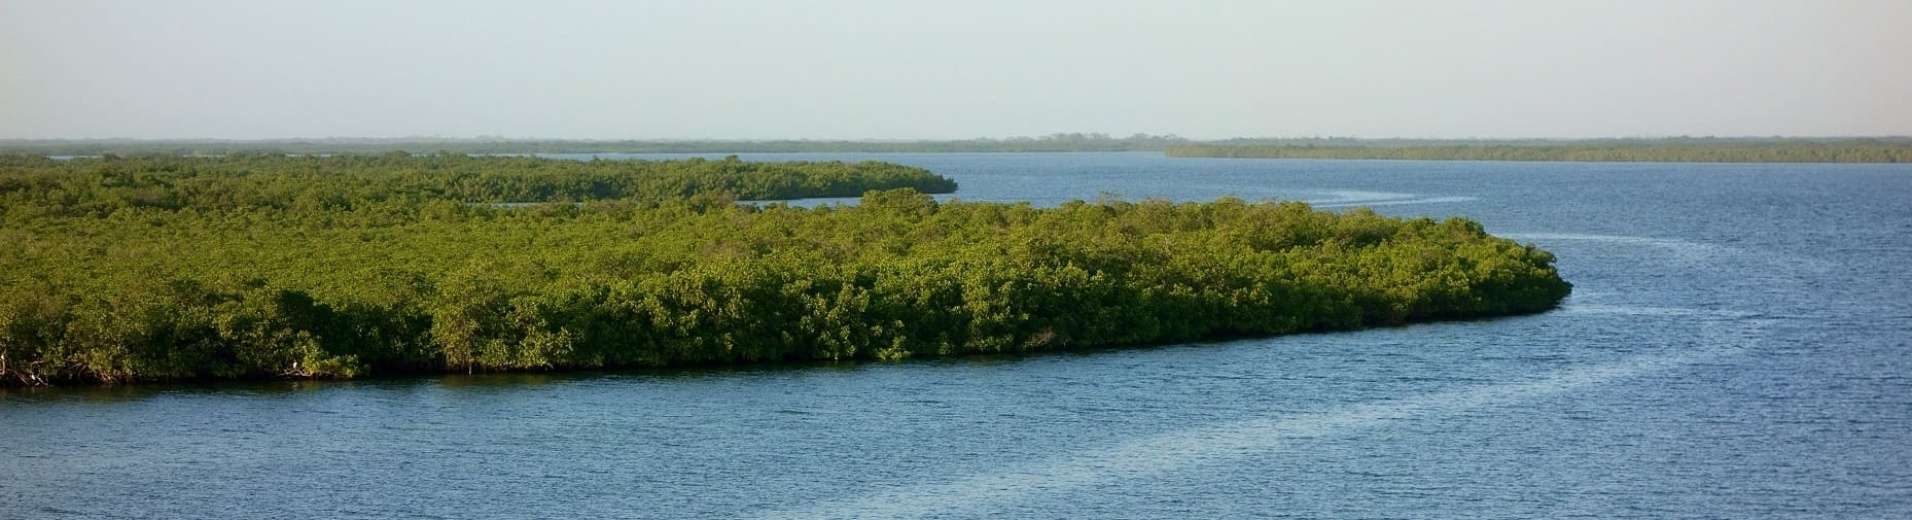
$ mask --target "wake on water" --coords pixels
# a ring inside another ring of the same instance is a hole
[[[999,472],[971,475],[944,482],[887,488],[852,499],[816,503],[797,510],[771,512],[760,516],[769,519],[906,518],[959,513],[1014,502],[1023,497],[1063,493],[1110,481],[1141,479],[1270,452],[1293,441],[1346,433],[1400,421],[1432,420],[1482,408],[1506,405],[1644,376],[1734,354],[1759,337],[1760,323],[1727,319],[1704,324],[1705,343],[1685,352],[1634,356],[1620,361],[1578,367],[1528,379],[1358,404],[1288,417],[1261,417],[1191,428],[1006,467]],[[1738,314],[1695,311],[1691,314],[1733,319]]]
[[[1619,305],[1570,305],[1557,312],[1670,318],[1694,321],[1701,327],[1699,344],[1678,352],[1645,354],[1510,381],[1349,405],[1312,413],[1248,418],[1180,430],[1002,467],[999,471],[956,477],[946,481],[883,488],[855,497],[817,502],[798,509],[765,512],[761,519],[909,518],[983,511],[993,505],[1014,504],[1021,498],[1065,493],[1108,482],[1141,479],[1272,452],[1291,442],[1385,426],[1392,422],[1435,420],[1482,408],[1513,405],[1524,401],[1616,383],[1738,354],[1766,337],[1767,320],[1756,312]],[[1554,233],[1516,235],[1529,240],[1588,240],[1647,245],[1676,257],[1731,253],[1726,249],[1673,239]]]
[[[1345,190],[1326,191],[1327,197],[1308,200],[1304,201],[1316,208],[1339,208],[1369,206],[1382,206],[1416,204],[1453,203],[1478,200],[1474,197],[1458,196],[1426,196],[1404,193]]]

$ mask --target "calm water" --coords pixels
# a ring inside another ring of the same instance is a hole
[[[1002,358],[752,369],[23,391],[0,394],[0,518],[1296,518],[1912,518],[1912,166],[1724,165],[1280,161],[1169,159],[1146,154],[906,155],[754,155],[745,159],[882,159],[924,166],[959,179],[965,200],[1029,200],[1041,205],[1111,193],[1134,199],[1284,198],[1405,215],[1470,216],[1497,233],[1550,248],[1577,290],[1562,310],[1532,317],[1133,350]]]

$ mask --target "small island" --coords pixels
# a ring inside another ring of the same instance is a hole
[[[392,153],[383,155],[51,158],[0,155],[0,383],[12,385],[244,378],[343,378],[412,373],[519,371],[908,358],[1125,346],[1348,329],[1541,312],[1555,307],[1570,291],[1545,250],[1490,236],[1473,220],[1392,219],[1361,208],[1334,214],[1294,202],[1075,201],[1055,207],[935,200],[926,194],[954,192],[955,182],[921,169],[879,162],[618,161]],[[736,201],[846,196],[861,195],[857,205],[808,207]]]

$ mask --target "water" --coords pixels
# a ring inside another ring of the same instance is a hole
[[[1537,316],[1208,344],[1006,358],[600,374],[472,376],[348,382],[54,389],[0,393],[0,518],[1382,518],[1909,518],[1912,510],[1912,195],[1912,167],[1901,165],[1734,165],[1288,161],[1169,159],[1145,154],[899,155],[755,155],[745,159],[880,159],[923,166],[958,179],[963,200],[1028,200],[1040,205],[1100,197],[1303,199],[1325,207],[1368,205],[1387,214],[1475,217],[1491,231],[1553,250],[1576,291],[1561,310]]]

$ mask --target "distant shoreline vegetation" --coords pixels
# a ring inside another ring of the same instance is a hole
[[[250,378],[342,378],[399,374],[529,371],[902,358],[1157,344],[1531,313],[1552,309],[1571,291],[1546,251],[1490,236],[1473,220],[1391,219],[1360,208],[1336,214],[1295,202],[1074,201],[1049,209],[1023,204],[939,202],[918,190],[953,189],[955,184],[920,169],[882,163],[756,163],[736,160],[594,161],[400,154],[358,157],[111,158],[107,159],[0,158],[0,385]],[[811,207],[736,204],[737,197],[783,197],[900,184],[907,187],[864,191],[859,205]],[[539,199],[566,202],[506,208],[483,203]]]
[[[1399,143],[1375,144],[1362,141],[1336,142],[1246,142],[1185,144],[1168,147],[1165,152],[1170,157],[1199,158],[1263,158],[1296,159],[1510,161],[1606,162],[1813,163],[1912,163],[1912,139],[1774,140],[1732,140],[1670,139],[1666,140],[1603,140],[1559,143],[1541,142],[1502,143],[1498,142]]]
[[[215,157],[146,156],[89,158],[64,161],[41,157],[0,156],[0,197],[30,197],[16,203],[62,216],[103,216],[123,208],[214,210],[254,208],[306,211],[330,209],[348,210],[368,205],[449,202],[495,204],[598,201],[655,202],[680,199],[767,200],[855,197],[871,190],[910,188],[924,193],[947,194],[957,190],[955,181],[920,168],[874,161],[851,163],[836,161],[750,162],[731,156],[717,160],[698,158],[662,161],[630,160],[575,160],[448,153],[417,155],[399,151],[375,155],[304,156],[238,155]]]

